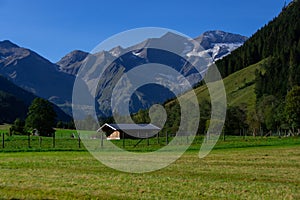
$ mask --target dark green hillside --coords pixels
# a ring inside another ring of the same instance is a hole
[[[265,94],[269,94],[279,96],[285,96],[287,91],[291,89],[295,85],[300,85],[300,5],[300,1],[294,1],[281,11],[281,14],[255,33],[243,46],[233,52],[227,57],[216,63],[223,77],[225,77],[239,70],[249,66],[269,57],[273,58],[265,66],[267,72],[261,76],[259,80],[258,95],[260,96]]]
[[[4,77],[0,75],[0,123],[11,123],[17,118],[25,119],[28,109],[29,106],[33,100],[37,97],[33,94],[28,92],[12,83]],[[62,121],[67,121],[66,122],[71,120],[71,117],[66,114],[56,106],[54,106],[55,112],[57,113],[58,119]]]
[[[4,92],[16,97],[19,97],[20,101],[24,102],[24,104],[29,105],[30,105],[33,99],[37,97],[33,94],[28,92],[21,88],[17,86],[11,82],[6,78],[1,75],[0,76],[0,91]]]
[[[35,97],[35,96],[16,86],[9,81],[4,77],[0,75],[0,123],[11,123],[17,118],[25,119],[27,112],[28,106]]]
[[[1,91],[0,92],[0,124],[5,123],[9,123],[13,122],[16,118],[25,118],[27,110],[27,107],[23,101],[8,93]]]

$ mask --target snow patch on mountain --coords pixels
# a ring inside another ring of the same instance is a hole
[[[202,57],[206,54],[211,56],[213,61],[214,62],[228,55],[233,51],[239,47],[243,45],[243,43],[215,43],[211,45],[214,47],[204,50],[200,51],[194,50],[186,54],[188,56],[186,57],[197,56]]]

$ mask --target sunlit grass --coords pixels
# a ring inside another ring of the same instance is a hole
[[[215,150],[208,156],[200,160],[196,151],[189,151],[181,158],[166,168],[161,170],[145,174],[130,174],[116,171],[105,166],[96,160],[87,152],[50,152],[0,153],[0,197],[6,199],[76,199],[202,199],[300,199],[300,147],[296,145],[288,147],[263,147]]]

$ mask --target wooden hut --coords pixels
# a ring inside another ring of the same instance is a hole
[[[126,138],[137,139],[154,137],[160,130],[160,128],[152,124],[109,124],[105,123],[105,124],[101,126],[98,130],[99,131],[97,132],[102,131],[106,134],[107,140],[116,140]]]

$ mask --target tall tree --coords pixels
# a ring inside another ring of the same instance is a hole
[[[55,126],[55,122],[56,114],[54,111],[53,107],[50,102],[41,98],[38,98],[34,99],[29,109],[28,115],[26,119],[25,125],[27,129],[34,129],[38,130],[39,134],[45,136],[52,136],[52,134],[56,131],[52,128]]]
[[[300,102],[300,88],[299,86],[295,86],[295,88],[294,86],[290,92],[289,91],[286,97],[286,101],[285,110],[287,121],[291,127],[296,128],[300,128],[300,106],[299,108]]]
[[[225,130],[226,134],[234,135],[238,135],[241,128],[247,128],[246,119],[246,115],[244,111],[240,108],[238,107],[232,106],[227,109],[225,126]]]

